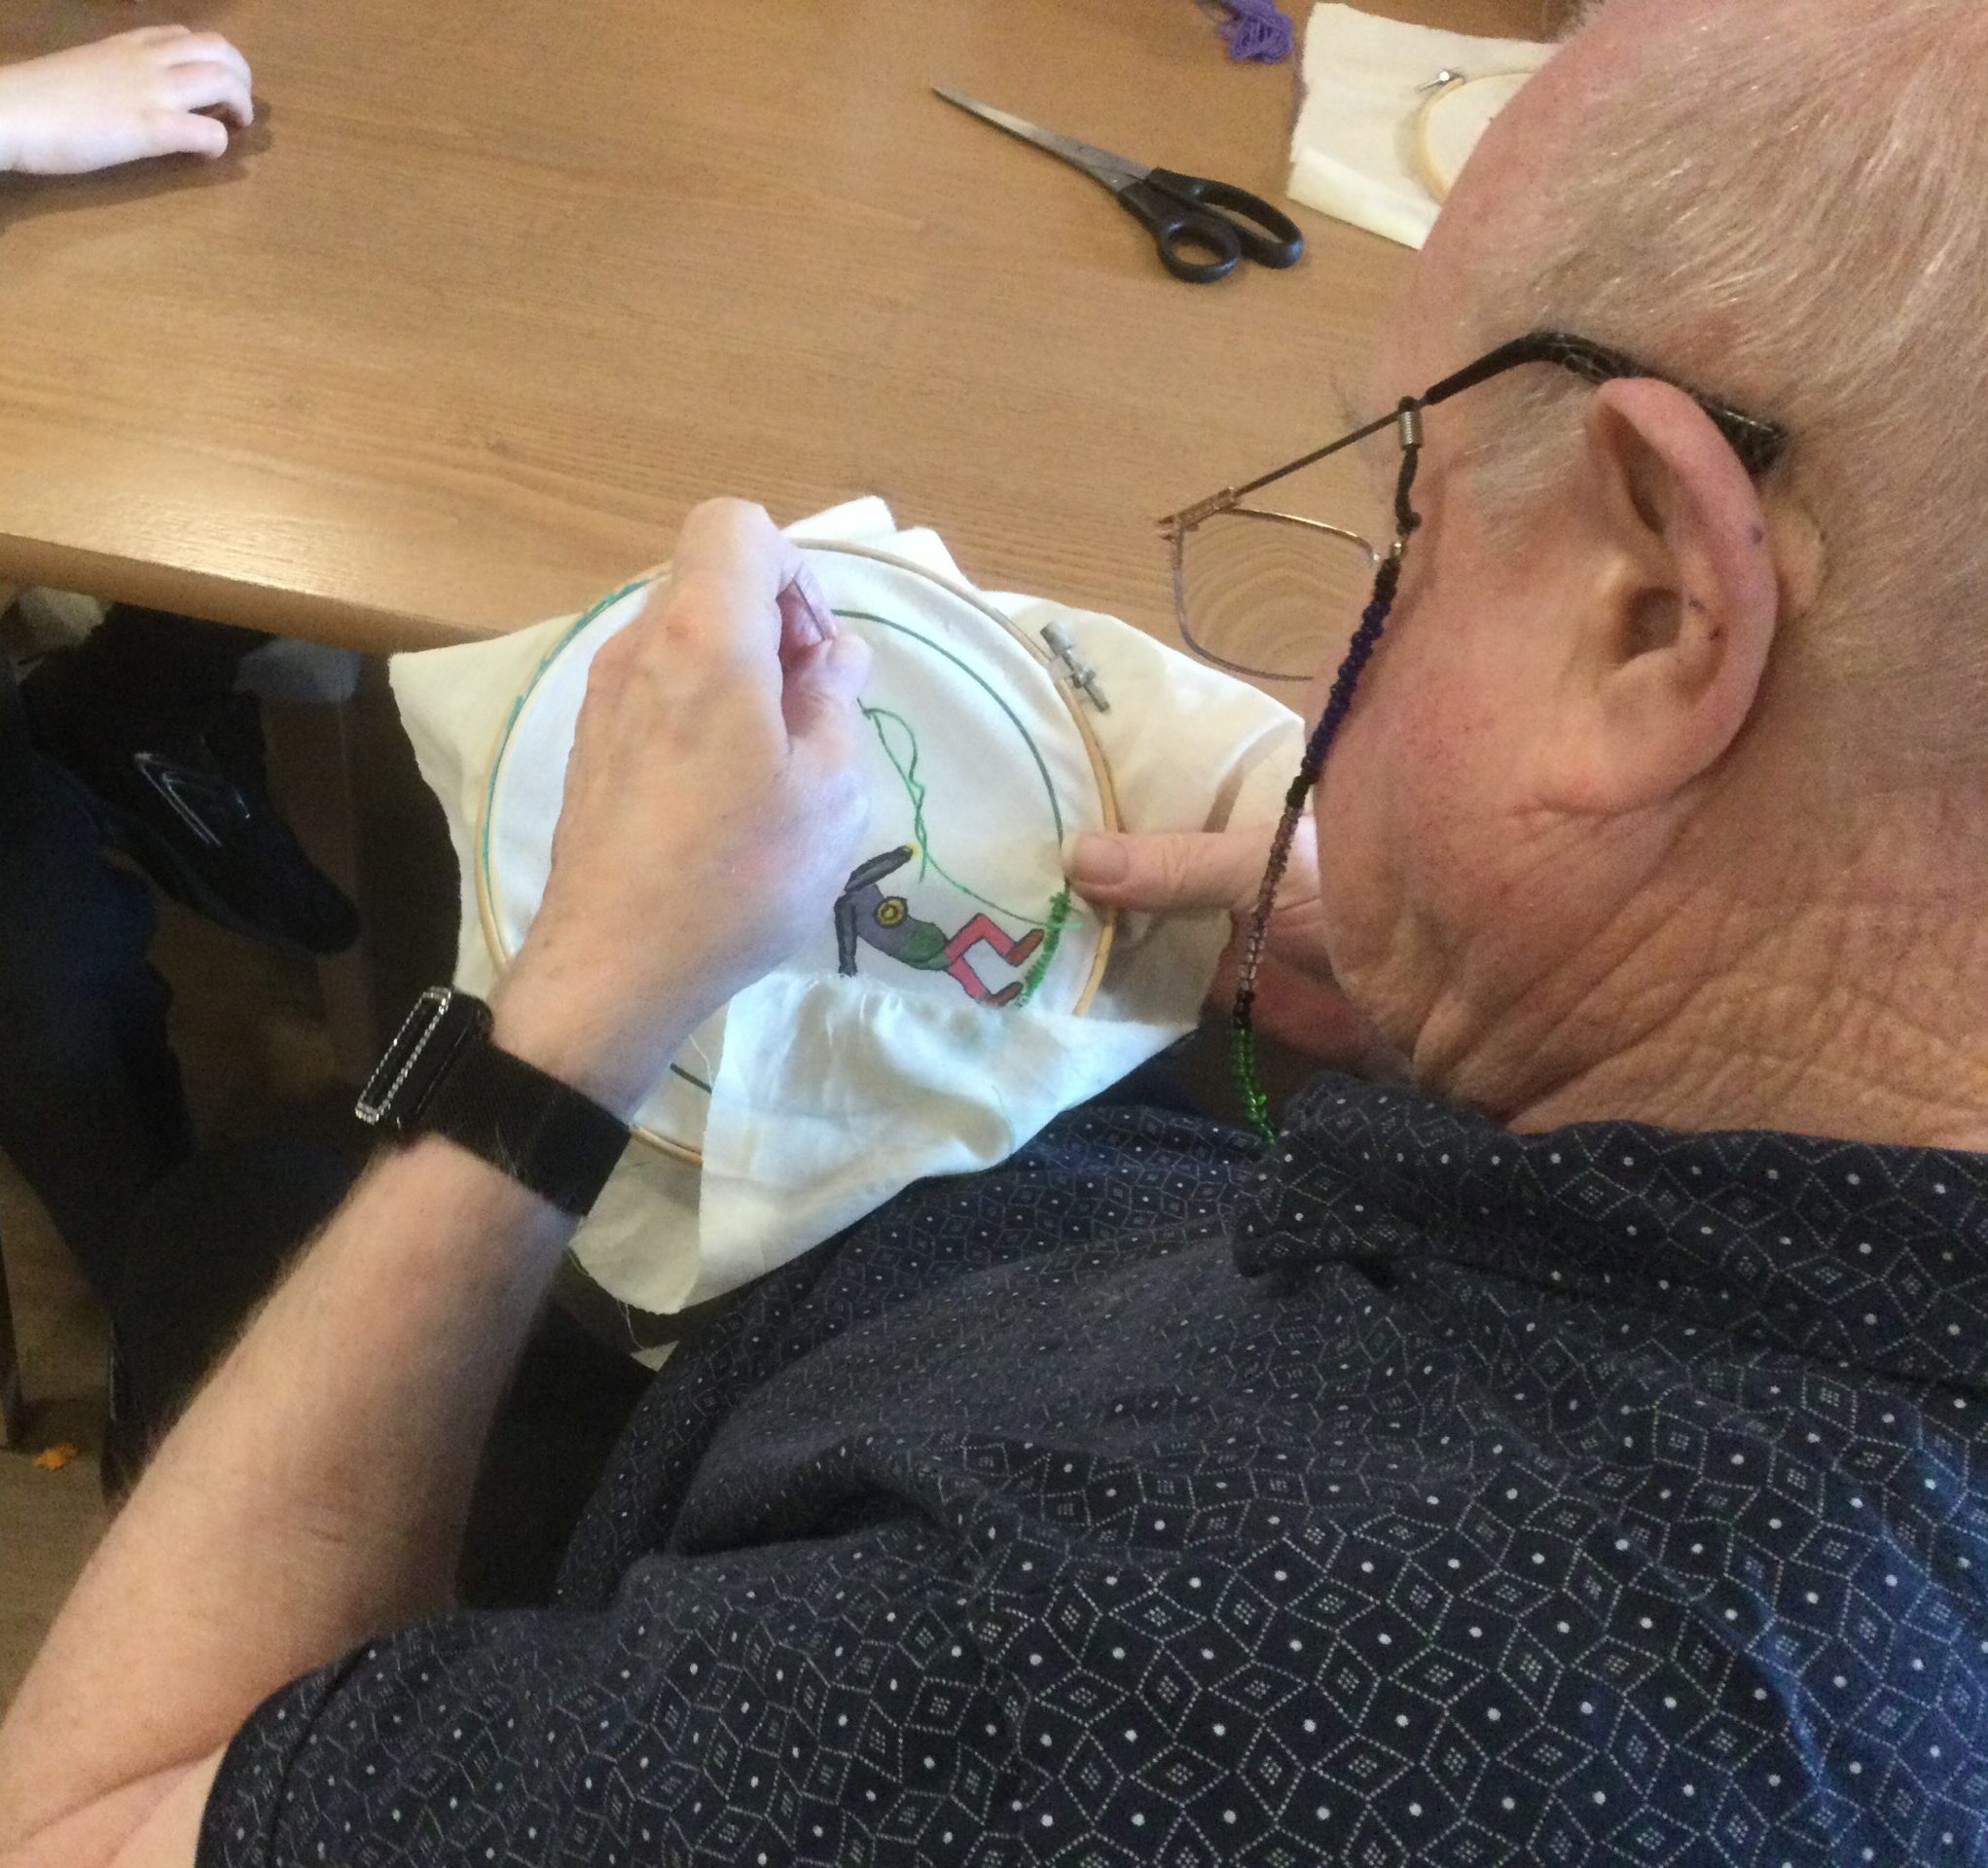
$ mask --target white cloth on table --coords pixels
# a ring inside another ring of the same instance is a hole
[[[739,994],[726,1009],[703,1128],[703,1166],[633,1145],[574,1241],[583,1268],[613,1296],[647,1311],[670,1312],[737,1287],[830,1237],[918,1178],[972,1171],[1003,1160],[1060,1111],[1096,1095],[1193,1027],[1227,928],[1224,915],[1122,917],[1098,995],[1085,1016],[1028,1001],[994,1014],[957,991],[902,988],[879,963],[843,978],[821,957],[781,968]],[[1110,772],[1123,824],[1139,830],[1208,829],[1272,815],[1301,751],[1302,724],[1286,707],[1109,618],[1021,595],[988,598],[1030,637],[1054,616],[1099,673],[1111,708],[1088,715]],[[515,704],[574,622],[568,617],[487,641],[396,657],[391,682],[425,779],[443,804],[459,866],[461,916],[456,984],[487,994],[498,976],[478,906],[479,825],[494,751]],[[792,527],[797,539],[871,545],[958,583],[958,571],[933,532],[899,530],[882,500],[866,498]],[[543,788],[545,824],[556,816],[564,762],[547,757],[522,780]]]
[[[1305,204],[1409,247],[1421,248],[1434,224],[1439,206],[1416,172],[1414,153],[1417,122],[1427,87],[1445,68],[1472,76],[1537,69],[1556,50],[1551,44],[1465,35],[1372,16],[1346,4],[1316,5],[1306,27],[1302,72],[1303,101],[1293,132],[1288,195]],[[1439,104],[1429,127],[1439,127],[1446,173],[1453,170],[1517,88],[1515,84],[1462,87]]]

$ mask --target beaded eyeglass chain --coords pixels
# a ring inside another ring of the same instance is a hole
[[[1299,770],[1288,788],[1240,957],[1231,1026],[1231,1065],[1250,1127],[1266,1141],[1276,1137],[1257,1065],[1253,1018],[1256,983],[1267,939],[1269,920],[1296,832],[1334,739],[1350,710],[1356,685],[1383,633],[1397,592],[1408,539],[1423,521],[1410,501],[1423,445],[1422,402],[1404,398],[1394,414],[1403,454],[1394,492],[1395,539],[1379,565],[1370,598],[1335,677],[1325,707],[1306,745]]]

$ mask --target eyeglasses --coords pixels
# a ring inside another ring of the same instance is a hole
[[[1369,596],[1285,801],[1244,940],[1232,1014],[1231,1065],[1251,1127],[1267,1141],[1276,1136],[1255,1061],[1253,1005],[1269,919],[1298,823],[1392,610],[1409,539],[1422,521],[1411,501],[1424,443],[1423,412],[1513,369],[1532,364],[1553,364],[1595,385],[1625,378],[1671,379],[1620,352],[1565,333],[1542,330],[1503,343],[1416,397],[1404,398],[1392,413],[1239,487],[1230,487],[1159,522],[1170,540],[1177,619],[1183,637],[1203,658],[1241,674],[1275,680],[1308,680],[1317,669],[1255,667],[1209,649],[1198,637],[1189,610],[1188,543],[1217,519],[1262,521],[1287,527],[1343,555],[1357,547],[1371,577]],[[1401,451],[1392,498],[1392,545],[1383,555],[1360,530],[1241,504],[1263,487],[1335,455],[1392,426]],[[1675,382],[1701,407],[1753,478],[1759,479],[1786,456],[1787,431]],[[1314,612],[1306,629],[1315,636],[1351,609],[1348,603],[1335,611]],[[1291,579],[1275,580],[1288,595]]]
[[[1406,421],[1466,390],[1526,364],[1552,364],[1595,385],[1614,379],[1661,375],[1621,352],[1561,332],[1539,331],[1500,346],[1387,414],[1243,485],[1226,488],[1158,521],[1168,541],[1176,625],[1186,645],[1201,659],[1246,678],[1278,683],[1304,683],[1317,675],[1319,652],[1331,631],[1364,598],[1385,555],[1372,541],[1391,530],[1385,490],[1372,459],[1350,451],[1392,427],[1406,452]],[[1774,466],[1787,446],[1781,428],[1687,389],[1755,477]],[[1329,520],[1245,503],[1264,488],[1320,463],[1331,463],[1314,496]]]

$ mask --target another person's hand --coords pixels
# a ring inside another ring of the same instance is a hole
[[[163,25],[132,30],[88,45],[0,67],[0,169],[41,175],[79,174],[144,159],[182,153],[218,157],[229,148],[228,120],[244,128],[253,119],[250,70],[241,54],[220,34]]]
[[[667,588],[596,656],[571,753],[547,890],[529,937],[496,999],[498,1040],[627,1115],[648,1096],[690,1028],[832,921],[833,905],[858,856],[868,807],[859,770],[859,687],[869,665],[866,645],[840,629],[798,552],[758,507],[728,499],[698,507],[682,528]]]
[[[1233,999],[1241,942],[1261,886],[1275,826],[1264,824],[1210,833],[1093,834],[1077,838],[1069,854],[1068,875],[1075,888],[1093,903],[1139,912],[1175,913],[1221,909],[1229,912],[1236,931],[1221,958],[1208,1000],[1212,1009],[1225,1013]],[[1335,986],[1327,952],[1315,827],[1309,813],[1300,822],[1272,911],[1256,989],[1254,1020],[1257,1030],[1327,1062],[1349,1066],[1369,1064],[1377,1049],[1371,1030]]]

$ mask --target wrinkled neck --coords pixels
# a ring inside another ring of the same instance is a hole
[[[1909,838],[1877,846],[1873,861],[1841,867],[1821,886],[1825,865],[1774,868],[1763,837],[1751,871],[1704,869],[1697,883],[1668,883],[1663,873],[1575,953],[1517,993],[1428,1073],[1435,1088],[1480,1106],[1519,1132],[1594,1119],[1631,1119],[1685,1131],[1762,1129],[1904,1144],[1988,1150],[1988,873],[1967,862],[1912,862]]]

